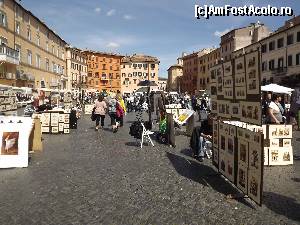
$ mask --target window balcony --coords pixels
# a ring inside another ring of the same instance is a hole
[[[103,77],[102,75],[101,80],[106,81],[110,80],[109,79],[108,77],[104,76]]]
[[[0,62],[4,62],[12,64],[19,65],[20,60],[19,53],[19,52],[15,50],[4,45],[0,45]]]
[[[287,68],[285,67],[280,67],[278,68],[274,68],[272,71],[272,75],[281,76],[288,74],[287,73]]]

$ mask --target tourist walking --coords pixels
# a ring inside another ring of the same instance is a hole
[[[283,123],[283,118],[284,110],[281,104],[280,105],[281,97],[281,96],[277,94],[273,94],[271,103],[269,104],[268,113],[268,123],[275,124],[279,124]]]
[[[121,96],[118,96],[117,94],[116,101],[117,99],[116,115],[116,120],[119,124],[120,127],[123,127],[124,116],[126,112],[126,109],[124,101]]]
[[[95,103],[95,114],[96,124],[96,128],[94,129],[98,130],[99,128],[99,123],[101,119],[101,128],[105,127],[104,126],[105,114],[106,114],[107,106],[106,101],[105,103],[103,95],[100,95]]]
[[[111,123],[112,129],[114,133],[117,132],[118,128],[117,124],[116,123],[116,119],[117,101],[115,98],[114,94],[110,94],[112,95],[108,96],[107,102],[108,104],[108,113],[111,119]]]

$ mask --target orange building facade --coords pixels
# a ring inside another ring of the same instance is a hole
[[[116,93],[117,91],[121,91],[121,60],[123,56],[111,53],[100,52],[88,51],[84,52],[87,57],[88,72],[87,81],[87,89],[94,89],[100,91],[112,92]]]
[[[195,94],[195,92],[197,89],[198,66],[198,52],[194,52],[194,53],[187,55],[182,58],[183,60],[183,74],[180,78],[180,83],[179,87],[181,92],[187,92],[190,94]]]

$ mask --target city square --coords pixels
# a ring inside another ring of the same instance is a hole
[[[187,147],[189,139],[185,136],[179,136],[176,149],[156,143],[154,147],[146,146],[141,149],[137,146],[134,139],[127,133],[130,122],[136,116],[132,113],[128,115],[124,127],[115,135],[106,129],[95,132],[94,127],[89,117],[82,118],[79,122],[79,128],[69,136],[44,135],[44,152],[31,155],[30,166],[26,169],[11,169],[1,170],[1,202],[5,202],[1,207],[2,214],[0,218],[0,224],[298,224],[300,220],[299,213],[300,206],[299,177],[299,147],[294,154],[298,157],[292,167],[274,167],[266,168],[264,172],[264,205],[260,208],[247,199],[226,199],[227,195],[237,193],[236,189],[218,175],[210,160],[206,159],[204,163],[200,163],[191,157],[191,152]],[[300,134],[298,131],[292,146],[299,145]],[[274,174],[278,175],[278,179],[273,179]]]

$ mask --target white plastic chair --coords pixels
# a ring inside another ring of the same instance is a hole
[[[144,137],[148,138],[148,139],[154,148],[154,145],[150,137],[150,135],[154,134],[155,133],[151,131],[146,129],[143,123],[141,121],[141,124],[143,128],[142,136],[141,141],[141,149],[143,146]]]
[[[205,139],[205,143],[203,149],[203,150],[208,159],[210,159],[212,155],[212,143],[210,141],[206,140]]]

